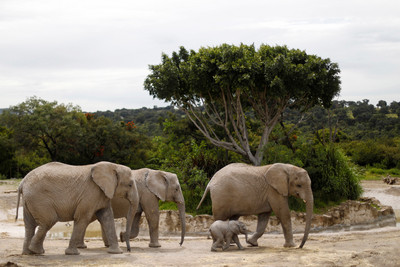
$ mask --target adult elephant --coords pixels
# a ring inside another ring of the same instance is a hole
[[[184,241],[185,231],[186,227],[185,216],[185,203],[184,199],[177,175],[173,173],[145,168],[132,171],[132,175],[136,183],[139,195],[139,206],[137,212],[134,217],[132,226],[130,230],[130,238],[135,238],[138,234],[141,215],[144,211],[149,228],[150,240],[149,246],[154,248],[161,247],[159,243],[159,200],[175,202],[178,208],[181,226],[181,237],[180,246]],[[112,206],[115,218],[126,217],[129,206],[128,201],[118,198],[112,198]],[[121,233],[121,241],[125,240],[126,233]],[[106,244],[106,246],[108,241],[104,240]]]
[[[108,253],[122,253],[115,230],[114,218],[111,206],[111,199],[127,199],[130,214],[135,214],[138,206],[138,194],[135,182],[132,176],[131,169],[125,166],[103,161],[94,165],[74,166],[56,162],[52,162],[41,166],[28,173],[22,181],[18,189],[17,220],[20,195],[22,194],[25,229],[25,237],[22,254],[44,254],[43,244],[47,231],[57,222],[74,221],[73,229],[68,248],[64,252],[68,255],[75,255],[79,254],[78,248],[85,247],[83,243],[84,234],[88,224],[96,219],[100,221],[110,245],[108,249]],[[131,229],[132,219],[127,225],[127,229]],[[130,249],[128,240],[126,248]]]
[[[301,243],[300,248],[304,245],[308,237],[310,229],[313,210],[313,196],[311,188],[311,181],[306,170],[292,165],[279,163],[263,166],[250,166],[250,165],[234,163],[226,166],[217,172],[212,178],[208,184],[201,200],[197,208],[199,208],[208,191],[210,191],[212,202],[212,207],[213,215],[215,220],[237,220],[240,216],[249,215],[258,215],[258,222],[256,232],[248,238],[247,242],[254,246],[258,245],[257,241],[263,234],[267,225],[272,210],[281,222],[285,240],[284,247],[294,247],[290,212],[288,204],[288,196],[291,195],[303,199],[306,203],[306,223],[304,235]]]

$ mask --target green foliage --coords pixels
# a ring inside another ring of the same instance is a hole
[[[159,206],[160,210],[176,210],[178,209],[176,203],[172,202],[165,202],[159,201]]]
[[[357,141],[353,141],[343,145],[343,146],[347,153],[352,159],[356,164],[363,166],[373,166],[379,168],[385,169],[396,168],[400,169],[400,143],[394,139],[385,139],[379,141],[375,140]]]
[[[4,112],[1,116],[1,122],[4,126],[0,128],[0,147],[5,154],[0,154],[0,159],[3,155],[7,160],[2,160],[0,167],[0,173],[4,173],[8,176],[23,176],[32,169],[49,161],[58,161],[70,164],[80,165],[93,163],[103,160],[110,161],[126,165],[133,168],[145,167],[148,152],[151,147],[150,139],[145,135],[138,132],[134,121],[116,121],[89,113],[82,113],[78,107],[50,102],[33,97],[26,101]]]
[[[295,165],[301,167],[303,166],[303,162],[301,160],[296,154],[296,152],[295,152],[286,146],[287,145],[273,143],[271,142],[265,148],[265,156],[263,164],[270,164],[278,162],[283,163],[287,163]]]
[[[308,172],[312,181],[312,187],[315,199],[319,199],[325,202],[333,201],[335,202],[348,199],[357,199],[361,194],[361,188],[358,179],[349,165],[348,161],[342,152],[333,145],[325,146],[321,145],[309,146],[309,145],[302,148],[303,153],[302,160],[304,163],[304,167]]]
[[[11,130],[6,127],[0,126],[0,175],[10,178],[15,176],[16,174],[16,162],[14,157],[15,155],[15,149],[16,151],[15,145],[13,141],[13,135]]]
[[[400,169],[396,168],[388,169],[383,169],[375,167],[368,167],[370,166],[363,168],[363,173],[360,175],[366,180],[380,180],[385,177],[389,175],[393,176],[398,177],[400,176]]]
[[[232,162],[250,162],[240,155],[215,146],[210,143],[186,115],[173,107],[131,110],[123,109],[92,114],[84,113],[77,107],[31,98],[22,104],[4,112],[0,117],[0,174],[1,178],[21,177],[34,168],[52,160],[54,156],[57,160],[74,164],[85,164],[105,160],[113,161],[135,168],[146,167],[174,172],[178,175],[183,191],[188,212],[196,213],[195,209],[209,180],[219,169]],[[354,199],[361,193],[357,177],[377,179],[387,175],[400,176],[400,138],[400,103],[394,101],[389,105],[381,103],[375,108],[367,100],[360,102],[334,101],[329,111],[317,106],[304,114],[295,109],[287,109],[270,135],[268,145],[263,147],[264,159],[261,164],[280,162],[290,163],[305,168],[312,179],[316,212],[321,211],[344,199]],[[258,145],[263,132],[262,127],[263,123],[251,109],[245,111],[247,132],[250,141],[250,148],[254,150]],[[296,198],[290,198],[290,207],[299,210],[304,210],[304,204]],[[209,195],[198,213],[211,213],[211,202]],[[174,209],[174,203],[162,203],[162,209]],[[226,137],[224,131],[216,130],[216,134]]]
[[[152,142],[154,147],[153,151],[149,156],[148,167],[172,172],[177,174],[180,182],[185,200],[186,208],[186,212],[197,213],[211,213],[211,202],[209,198],[204,202],[200,210],[196,211],[197,205],[209,180],[214,174],[218,170],[229,163],[230,159],[234,159],[234,156],[219,148],[217,148],[208,143],[197,131],[187,118],[179,118],[171,114],[163,124],[163,136],[154,137]]]
[[[10,177],[11,178],[18,177],[20,178],[25,176],[28,172],[37,167],[51,161],[47,154],[44,150],[36,150],[31,151],[31,150],[18,149],[15,154],[14,158],[16,162],[16,168],[14,176]]]
[[[44,100],[33,97],[18,105],[13,107],[8,111],[3,113],[3,120],[6,126],[13,130],[15,140],[21,146],[31,150],[46,150],[50,158],[54,161],[63,159],[65,155],[64,152],[71,148],[71,136],[74,140],[80,126],[79,120],[82,116],[79,107],[74,107],[71,105],[58,105],[56,101],[52,102],[48,102]]]
[[[339,69],[337,64],[297,49],[289,49],[285,46],[271,46],[263,44],[257,49],[252,45],[233,45],[224,44],[214,47],[202,47],[197,52],[192,50],[189,52],[182,46],[178,52],[173,52],[171,57],[162,53],[161,64],[149,66],[151,72],[145,80],[144,87],[153,96],[169,102],[183,109],[186,114],[206,138],[214,145],[242,155],[255,165],[260,165],[263,156],[262,149],[268,143],[269,135],[275,126],[285,108],[290,107],[302,112],[316,105],[330,106],[333,97],[339,93],[340,89]],[[252,133],[260,133],[256,135],[249,134],[249,123],[247,114],[251,114],[259,123],[252,124]]]

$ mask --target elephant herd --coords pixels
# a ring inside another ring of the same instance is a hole
[[[41,166],[28,173],[18,187],[17,218],[20,199],[22,194],[25,235],[22,254],[44,254],[43,244],[46,234],[56,222],[74,221],[73,229],[68,248],[64,252],[68,255],[78,255],[80,248],[86,248],[84,237],[87,225],[96,219],[100,222],[104,244],[108,247],[108,253],[121,253],[115,228],[114,218],[126,217],[126,230],[120,234],[121,243],[125,240],[128,252],[130,249],[130,240],[138,235],[140,218],[144,211],[149,228],[150,247],[159,247],[159,200],[175,202],[178,206],[181,228],[181,246],[184,240],[186,229],[185,216],[185,202],[177,175],[172,173],[147,168],[132,170],[128,167],[110,162],[100,162],[92,165],[74,166],[57,162],[53,162]],[[212,251],[216,251],[217,247],[227,248],[232,240],[242,249],[237,236],[240,232],[246,235],[246,242],[252,246],[258,246],[257,241],[264,233],[270,215],[273,211],[281,223],[285,240],[284,247],[294,247],[288,199],[289,194],[302,199],[306,202],[306,223],[304,235],[300,247],[306,242],[310,230],[313,207],[313,197],[310,178],[304,169],[288,164],[279,163],[262,166],[252,166],[245,164],[235,163],[226,166],[214,174],[206,188],[198,207],[198,209],[209,191],[211,196],[213,216],[216,221],[210,226],[210,232],[213,238]],[[239,217],[246,215],[258,215],[257,231],[249,236],[250,232],[243,223],[238,221]]]

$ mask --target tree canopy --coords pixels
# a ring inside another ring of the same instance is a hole
[[[263,157],[263,148],[268,143],[270,134],[286,108],[293,108],[303,112],[316,105],[330,107],[332,99],[340,92],[340,71],[337,64],[330,61],[297,49],[289,49],[285,46],[276,46],[262,45],[257,49],[252,45],[243,45],[239,46],[225,44],[215,47],[200,48],[198,52],[192,50],[189,52],[182,46],[178,52],[173,52],[171,57],[162,53],[162,62],[157,65],[149,65],[151,72],[145,80],[144,87],[153,96],[170,102],[174,105],[182,109],[201,132],[212,144],[240,154],[247,157],[249,161],[256,165],[260,165]],[[260,122],[257,127],[252,127],[253,135],[249,130],[250,118],[254,118]]]

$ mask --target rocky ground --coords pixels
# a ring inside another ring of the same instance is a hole
[[[308,240],[303,249],[282,247],[284,240],[282,234],[265,234],[259,241],[259,247],[245,247],[244,251],[239,251],[236,246],[231,246],[226,252],[211,252],[210,249],[212,241],[205,236],[187,236],[183,245],[179,246],[179,237],[163,237],[160,242],[163,247],[156,249],[148,247],[148,239],[146,235],[142,235],[131,242],[132,252],[115,255],[107,254],[99,237],[86,237],[88,249],[80,250],[81,254],[77,256],[64,256],[64,251],[68,244],[68,238],[58,235],[53,235],[45,239],[44,245],[46,252],[43,256],[31,256],[21,255],[23,240],[23,224],[21,220],[14,222],[13,218],[15,213],[16,197],[15,189],[17,185],[11,181],[0,182],[0,266],[155,266],[270,266],[400,266],[400,227],[388,227],[378,228],[362,231],[346,231],[311,233]],[[397,213],[400,209],[400,186],[396,185],[392,186],[385,184],[381,181],[363,181],[364,195],[377,197],[385,205],[391,204]],[[295,234],[295,243],[299,244],[303,234]],[[245,245],[244,237],[241,237],[241,244]],[[121,248],[126,249],[125,244],[121,243]]]

